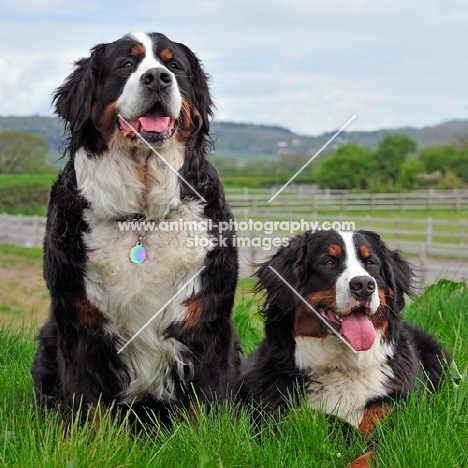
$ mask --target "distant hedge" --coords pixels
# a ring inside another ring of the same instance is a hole
[[[0,175],[0,212],[12,214],[37,215],[44,216],[46,212],[50,189],[53,180],[53,176],[32,176],[24,175],[18,176]]]
[[[284,184],[289,181],[292,175],[292,174],[278,175],[252,176],[238,174],[240,175],[220,175],[221,181],[225,187],[232,187],[241,188],[245,187],[252,188],[267,188]],[[297,176],[294,180],[295,183],[309,184],[314,182],[309,175],[305,174]]]

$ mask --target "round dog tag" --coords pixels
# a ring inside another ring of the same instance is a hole
[[[146,249],[142,246],[141,241],[138,241],[135,247],[133,247],[130,251],[130,258],[133,263],[137,263],[137,264],[145,262],[147,257],[147,253]]]

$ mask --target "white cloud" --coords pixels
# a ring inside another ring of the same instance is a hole
[[[424,0],[384,2],[369,0],[313,0],[284,0],[273,2],[262,0],[175,0],[123,2],[115,1],[73,3],[68,0],[48,0],[38,3],[31,0],[20,0],[0,9],[0,114],[48,113],[51,93],[71,70],[73,61],[86,54],[95,43],[112,41],[131,30],[160,31],[177,41],[187,43],[204,62],[207,72],[213,76],[212,90],[217,101],[217,119],[281,125],[303,134],[314,134],[339,128],[354,113],[359,117],[352,123],[353,129],[374,129],[385,126],[434,124],[443,120],[468,117],[466,87],[468,77],[466,25],[468,21],[468,10],[462,0]]]

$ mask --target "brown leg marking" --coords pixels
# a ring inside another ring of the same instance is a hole
[[[367,410],[358,428],[364,437],[368,437],[375,427],[387,417],[391,410],[391,406],[380,406],[382,407],[377,407]]]
[[[365,412],[364,416],[358,428],[362,435],[366,438],[370,435],[377,425],[385,419],[391,411],[391,407],[387,405],[369,409]],[[371,468],[370,462],[376,452],[374,450],[370,450],[349,464],[347,468]]]
[[[373,456],[374,452],[370,451],[371,452],[367,452],[352,462],[348,465],[348,468],[371,468],[370,461]]]
[[[191,424],[195,426],[198,425],[199,421],[199,417],[202,411],[198,401],[195,399],[191,399],[191,400],[187,408],[187,414],[188,420]]]
[[[108,410],[103,404],[99,403],[97,404],[93,404],[88,407],[88,412],[87,419],[89,423],[91,423],[94,431],[97,431],[100,426],[103,419],[108,411]]]

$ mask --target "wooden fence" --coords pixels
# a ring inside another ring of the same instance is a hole
[[[365,229],[377,231],[391,247],[398,247],[405,252],[422,256],[440,256],[448,258],[468,259],[468,220],[455,221],[439,220],[429,218],[424,219],[385,218],[372,216],[360,217],[354,217],[350,214],[336,216],[311,214],[313,215],[286,213],[274,216],[269,212],[259,210],[235,209],[234,213],[237,224],[238,238],[278,238],[290,237],[307,229],[324,230],[341,226],[345,229]],[[0,214],[0,243],[12,244],[29,247],[41,247],[45,230],[45,218]],[[276,227],[271,225],[266,233],[264,229],[252,229],[248,224],[254,220],[261,223],[278,221]],[[250,247],[248,241],[246,247]]]
[[[226,191],[231,208],[238,209],[248,208],[254,210],[268,210],[272,213],[334,211],[346,212],[351,211],[364,211],[397,210],[401,211],[437,209],[468,210],[468,189],[458,190],[424,190],[405,193],[356,193],[340,190],[315,190],[306,186],[300,186],[293,189],[287,189],[282,192],[269,204],[269,199],[276,194],[280,187],[269,190],[256,189],[230,189]]]
[[[388,245],[393,248],[398,248],[406,253],[423,257],[430,256],[437,256],[456,259],[468,259],[468,220],[449,221],[429,218],[423,219],[387,218],[369,216],[361,217],[340,214],[336,216],[312,214],[313,215],[284,214],[281,218],[265,212],[248,210],[234,210],[235,218],[241,231],[237,236],[254,237],[266,237],[263,232],[251,230],[245,231],[249,220],[278,222],[276,230],[267,236],[271,238],[289,236],[308,230],[328,230],[332,228],[340,228],[344,230],[364,229],[378,232]]]
[[[11,244],[26,247],[42,247],[43,239],[45,230],[46,220],[45,218],[36,216],[31,217],[19,215],[14,215],[0,214],[0,243],[7,244]]]

